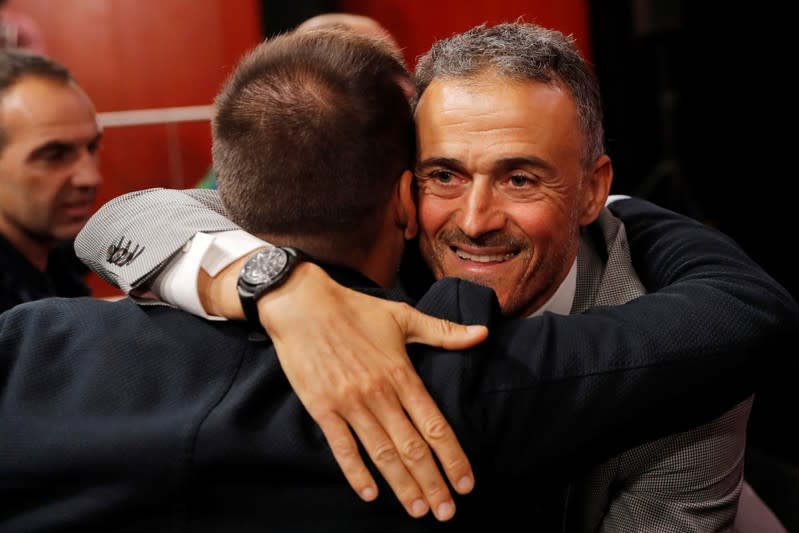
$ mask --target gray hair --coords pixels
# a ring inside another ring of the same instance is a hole
[[[493,71],[513,81],[533,81],[548,84],[560,84],[570,92],[575,103],[579,122],[585,138],[584,165],[589,166],[605,152],[602,105],[598,81],[592,68],[581,55],[572,37],[531,23],[516,22],[500,24],[492,27],[482,24],[463,33],[437,41],[427,53],[419,57],[415,70],[416,94],[415,105],[432,80],[450,78],[474,78],[486,71]]]

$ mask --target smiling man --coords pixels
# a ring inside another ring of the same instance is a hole
[[[647,293],[631,263],[626,226],[606,205],[613,177],[612,163],[605,151],[600,92],[596,78],[569,38],[537,25],[517,23],[478,27],[436,43],[419,61],[416,67],[418,156],[416,166],[421,252],[436,278],[455,276],[493,288],[505,315],[518,318],[546,312],[565,315],[610,305],[622,307]],[[751,397],[713,420],[646,442],[595,465],[564,485],[564,531],[727,531],[733,524],[743,480],[743,461]],[[573,365],[593,360],[595,354],[588,351],[573,358]],[[674,335],[703,337],[706,333],[684,328]],[[609,336],[596,342],[613,344],[617,341]]]
[[[477,30],[440,43],[421,59],[417,69],[418,100],[416,114],[419,153],[416,170],[419,186],[420,248],[435,277],[455,276],[493,287],[507,316],[523,316],[542,313],[560,300],[570,302],[575,295],[576,267],[581,229],[598,219],[612,182],[612,164],[604,149],[600,106],[585,69],[578,60],[567,69],[533,67],[545,62],[519,50],[516,56],[491,47],[493,40],[528,38],[542,48],[547,37],[513,35],[513,31],[528,26],[510,26],[506,35],[500,30]],[[458,63],[458,52],[473,59],[468,67]],[[487,49],[482,51],[474,41],[485,40]]]
[[[0,264],[0,312],[21,303],[51,296],[84,296],[90,293],[84,281],[85,267],[75,258],[71,243],[91,214],[97,189],[102,180],[98,168],[97,153],[101,136],[93,104],[65,67],[43,56],[20,50],[0,50]]]
[[[575,264],[579,241],[579,228],[593,222],[603,205],[611,180],[609,156],[600,153],[588,180],[581,184],[583,155],[576,110],[568,93],[557,86],[506,81],[491,70],[474,77],[434,80],[424,92],[416,108],[420,155],[416,170],[420,194],[421,251],[436,277],[455,276],[494,288],[507,315],[527,316],[551,299],[562,282],[567,282],[565,289],[574,294]]]

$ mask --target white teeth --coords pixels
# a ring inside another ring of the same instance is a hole
[[[511,252],[510,253],[493,255],[475,255],[467,253],[459,249],[456,249],[456,255],[461,259],[463,259],[481,263],[498,262],[505,261],[511,259],[515,254]]]

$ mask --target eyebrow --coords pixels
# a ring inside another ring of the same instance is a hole
[[[493,165],[494,170],[502,171],[506,171],[511,169],[523,167],[539,169],[543,170],[549,173],[555,172],[555,168],[548,162],[538,157],[532,156],[524,156],[522,157],[511,157],[498,160]]]
[[[46,151],[57,150],[61,151],[65,150],[69,150],[82,143],[58,140],[54,140],[48,142],[32,151],[27,159],[30,161],[35,160],[42,156]],[[98,143],[101,139],[103,135],[102,132],[98,132],[86,145],[92,145]]]
[[[415,173],[419,174],[425,169],[432,167],[443,167],[453,169],[459,171],[463,171],[464,169],[463,163],[459,160],[453,158],[435,157],[418,162],[415,168]]]
[[[549,173],[554,173],[555,169],[552,165],[543,159],[533,156],[518,156],[514,157],[503,158],[495,161],[492,166],[492,172],[503,172],[511,169],[523,167],[539,169],[543,170]],[[418,174],[430,167],[442,167],[451,169],[461,172],[465,170],[463,162],[457,159],[442,157],[432,157],[424,160],[418,163],[415,168],[415,172]]]

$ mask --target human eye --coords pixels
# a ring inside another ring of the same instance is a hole
[[[56,166],[68,163],[75,155],[75,151],[70,145],[59,143],[58,143],[48,145],[37,151],[32,155],[32,160],[41,162],[42,164],[50,166]]]
[[[538,192],[540,180],[534,175],[527,173],[516,172],[509,175],[499,183],[500,188],[506,195],[512,199],[521,200],[526,200],[531,198]]]
[[[528,187],[534,185],[534,180],[528,176],[521,174],[516,174],[509,177],[508,180],[509,185],[514,188],[519,188]]]
[[[93,155],[97,153],[99,151],[100,147],[100,139],[98,138],[88,143],[87,148],[88,152]]]
[[[73,150],[63,147],[65,148],[57,148],[43,154],[43,161],[48,165],[57,166],[69,163],[73,159],[75,154]]]
[[[443,169],[437,169],[433,170],[416,171],[416,179],[422,182],[433,182],[445,184],[450,183],[454,180],[455,175],[453,172]]]
[[[449,198],[458,196],[462,191],[466,183],[464,179],[454,172],[444,169],[436,169],[429,171],[421,172],[416,175],[420,190],[424,194],[429,194]]]

